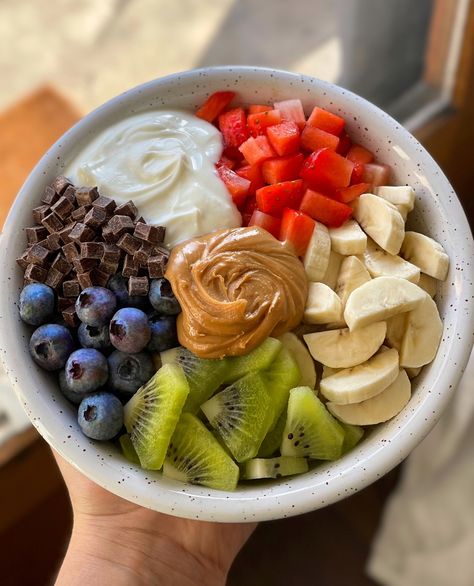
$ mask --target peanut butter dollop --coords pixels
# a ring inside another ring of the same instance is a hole
[[[271,335],[277,336],[296,327],[302,320],[308,289],[307,281],[303,265],[295,255],[266,231],[258,227],[221,230],[189,240],[173,248],[165,276],[169,280],[182,309],[177,321],[178,337],[181,344],[203,359],[246,354]]]

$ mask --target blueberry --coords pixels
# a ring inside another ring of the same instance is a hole
[[[115,295],[117,299],[118,307],[136,307],[142,309],[146,309],[148,302],[148,298],[141,296],[129,296],[128,291],[128,286],[127,281],[121,274],[117,273],[109,279],[107,286]]]
[[[149,323],[151,330],[151,339],[147,346],[147,350],[151,352],[161,352],[179,345],[177,336],[176,323],[176,318],[173,316],[161,316],[156,314],[149,317]]]
[[[106,383],[108,378],[108,366],[106,358],[96,349],[87,348],[77,350],[70,355],[67,361],[65,369],[66,377],[66,384],[71,392],[82,393],[95,391]]]
[[[66,379],[66,373],[65,368],[59,371],[58,380],[61,393],[71,402],[76,405],[79,405],[84,398],[91,393],[77,392],[70,389]]]
[[[70,332],[65,326],[54,324],[46,324],[37,328],[32,335],[29,344],[29,350],[34,361],[41,367],[46,370],[51,371],[58,370],[63,367],[74,348],[74,343]]]
[[[117,300],[115,296],[110,290],[103,287],[94,287],[85,288],[79,295],[76,301],[76,311],[80,321],[88,325],[95,327],[105,325],[110,319],[116,310]]]
[[[153,376],[156,370],[152,359],[149,354],[143,352],[134,354],[129,354],[118,351],[114,351],[108,358],[109,374],[109,379],[108,383],[113,391],[127,395],[132,395]]]
[[[142,311],[136,308],[127,307],[129,308],[123,308],[116,312],[111,321],[109,329],[111,343],[117,349],[123,352],[130,353],[136,353],[141,351],[148,343],[151,336],[151,332],[146,314]]]
[[[78,413],[78,422],[82,431],[87,437],[97,440],[109,440],[115,437],[119,432],[123,425],[123,407],[119,399],[110,393],[104,392],[101,392],[90,395],[83,399],[79,406]]]
[[[92,326],[82,323],[78,329],[78,339],[81,346],[85,348],[94,348],[100,350],[104,350],[110,347],[109,327],[108,324],[101,326]]]
[[[180,313],[181,309],[178,301],[174,295],[170,283],[166,279],[162,278],[160,279],[152,280],[150,287],[149,300],[154,309],[161,314],[170,315],[176,315]]]
[[[42,325],[48,321],[53,314],[54,310],[55,297],[53,289],[46,285],[39,283],[32,283],[25,286],[21,292],[20,296],[19,305],[20,317],[25,323],[36,326]]]

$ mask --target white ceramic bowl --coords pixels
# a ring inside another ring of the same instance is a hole
[[[325,506],[353,493],[376,480],[402,461],[435,424],[453,393],[469,357],[473,336],[473,270],[474,248],[470,229],[457,197],[439,167],[414,138],[395,121],[372,104],[346,90],[313,78],[276,70],[241,67],[223,67],[192,71],[155,80],[124,93],[88,115],[61,138],[46,154],[34,169],[19,194],[6,221],[0,247],[0,346],[8,375],[24,408],[40,433],[61,455],[94,481],[124,498],[162,512],[189,518],[213,521],[237,522],[274,519],[299,514]],[[396,184],[411,184],[416,190],[416,206],[409,224],[441,242],[452,260],[448,277],[439,287],[437,301],[444,324],[444,335],[436,358],[413,382],[413,395],[407,407],[393,420],[374,429],[359,446],[337,462],[324,463],[306,474],[288,479],[238,487],[235,492],[223,492],[183,484],[131,465],[112,445],[92,442],[82,435],[76,421],[75,410],[60,394],[55,379],[34,365],[28,353],[28,328],[20,321],[16,307],[22,280],[21,271],[14,261],[26,248],[23,228],[32,224],[31,208],[38,204],[43,187],[63,170],[78,150],[107,126],[133,113],[169,106],[194,110],[212,91],[234,89],[243,103],[271,103],[276,100],[300,97],[308,113],[316,104],[342,115],[346,120],[350,135],[376,153],[378,158],[392,167]]]

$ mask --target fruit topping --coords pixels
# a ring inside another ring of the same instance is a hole
[[[123,406],[117,397],[110,393],[104,392],[100,392],[89,395],[82,400],[79,406],[78,413],[78,422],[82,431],[87,437],[97,440],[109,440],[115,437],[119,432],[123,424]]]
[[[68,329],[64,326],[56,324],[45,324],[37,328],[32,335],[29,344],[30,353],[34,361],[42,368],[49,371],[53,371],[61,369],[65,364],[74,347],[74,343],[71,334]]]

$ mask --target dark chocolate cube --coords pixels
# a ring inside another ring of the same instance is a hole
[[[90,209],[91,209],[90,206],[82,206],[72,211],[71,215],[71,219],[75,221],[79,221],[83,220]]]
[[[76,298],[79,294],[81,290],[78,279],[73,279],[68,281],[64,281],[62,285],[63,293],[64,297],[72,298]]]
[[[34,244],[39,242],[47,237],[48,233],[45,227],[38,226],[36,227],[31,227],[25,228],[26,235],[28,244]]]
[[[163,255],[158,255],[156,256],[152,256],[148,258],[148,264],[147,262],[149,277],[154,279],[163,277],[164,273],[165,265],[165,259]]]
[[[46,228],[49,233],[53,233],[61,231],[64,227],[64,225],[60,218],[53,212],[52,212],[42,219],[41,224]]]
[[[117,271],[119,266],[119,262],[117,261],[106,261],[102,260],[98,267],[99,270],[109,275],[109,276],[114,275]]]
[[[98,199],[99,195],[98,192],[97,187],[78,187],[75,192],[76,200],[78,206],[82,206],[91,205],[94,201]]]
[[[68,307],[61,312],[63,318],[66,324],[70,327],[75,327],[79,325],[79,320],[75,309],[75,305],[73,304]]]
[[[136,252],[134,256],[136,260],[140,266],[147,266],[148,258],[152,255],[153,249],[153,245],[148,242],[143,242],[140,247],[140,249]]]
[[[92,273],[89,272],[85,273],[76,275],[80,285],[80,286],[82,290],[93,285],[91,278],[91,274]]]
[[[32,210],[32,212],[33,218],[36,224],[41,224],[41,222],[50,212],[50,206],[49,206],[45,204],[37,207]]]
[[[66,188],[66,189],[63,194],[63,196],[69,200],[73,206],[74,208],[76,204],[76,199],[75,195],[76,191],[75,186],[71,185]]]
[[[99,264],[98,260],[94,259],[87,258],[83,258],[79,257],[73,261],[74,268],[78,274],[81,274],[89,272]]]
[[[70,242],[66,244],[61,248],[66,259],[71,263],[77,258],[79,258],[79,253],[76,244],[72,242]]]
[[[136,238],[134,238],[130,233],[124,233],[117,242],[117,246],[128,254],[133,256],[139,249],[142,243]]]
[[[23,271],[25,271],[29,264],[27,258],[29,249],[27,249],[20,257],[16,259],[17,264],[21,267]]]
[[[81,257],[85,258],[94,259],[102,259],[104,251],[104,246],[102,242],[83,242],[80,246],[80,253]]]
[[[104,287],[106,286],[110,277],[110,275],[99,268],[94,268],[91,272],[91,279],[94,285]]]
[[[114,244],[104,244],[104,250],[102,260],[104,262],[118,262],[122,255],[122,251]]]
[[[137,276],[139,268],[138,264],[135,260],[132,255],[126,255],[125,258],[122,273],[124,277],[129,278],[127,277]]]
[[[63,274],[63,275],[67,275],[72,269],[72,265],[66,259],[63,255],[62,253],[58,253],[58,255],[56,256],[51,264],[51,268],[53,268],[57,270]]]
[[[62,282],[64,278],[64,274],[63,274],[58,270],[54,268],[50,268],[47,275],[45,282],[45,284],[53,288],[53,289],[57,289]]]
[[[97,229],[103,224],[104,224],[107,218],[107,213],[104,208],[92,206],[92,207],[87,213],[84,218],[83,223],[93,229]]]
[[[66,298],[59,296],[58,295],[57,302],[57,312],[61,312],[71,306],[72,303],[71,298]]]
[[[67,220],[74,208],[73,204],[71,202],[67,197],[61,196],[59,200],[52,206],[51,205],[51,210],[63,221]]]
[[[115,235],[119,237],[126,233],[130,233],[131,234],[134,230],[134,224],[131,218],[127,216],[123,215],[115,215],[107,222],[107,229],[110,229]]]
[[[52,233],[47,236],[47,241],[49,250],[52,251],[56,251],[60,249],[61,247],[61,239],[59,233]]]
[[[117,215],[124,215],[129,217],[133,220],[135,219],[138,214],[138,210],[132,200],[129,201],[120,205],[115,209],[114,213]]]
[[[55,190],[58,195],[63,195],[63,194],[67,188],[71,185],[71,182],[66,177],[62,176],[58,176],[50,185]]]
[[[161,226],[149,225],[141,222],[137,222],[133,235],[138,238],[153,244],[160,244],[163,242],[165,234],[165,228]]]
[[[39,244],[35,244],[29,249],[27,259],[29,264],[33,264],[38,265],[44,267],[48,265],[47,261],[50,253],[49,249],[44,247]]]
[[[31,283],[32,282],[37,282],[44,283],[48,274],[47,270],[43,268],[33,264],[29,264],[26,269],[24,276],[25,282]]]
[[[116,207],[116,205],[115,201],[109,198],[102,196],[100,196],[92,202],[92,206],[101,208],[105,210],[107,214],[107,216],[111,216],[113,213]]]
[[[51,186],[47,186],[44,191],[41,200],[41,202],[49,206],[53,205],[59,198],[59,196],[56,192]]]
[[[130,276],[128,284],[128,292],[130,296],[147,296],[149,291],[149,284],[148,277],[144,276]]]
[[[71,231],[68,236],[71,241],[76,242],[87,242],[92,241],[95,236],[95,232],[89,227],[82,223],[77,222]]]

